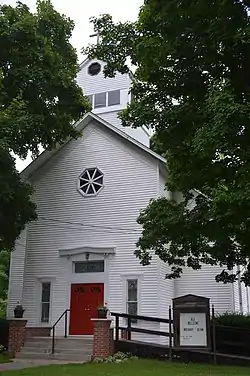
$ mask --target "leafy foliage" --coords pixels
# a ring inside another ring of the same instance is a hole
[[[9,272],[10,252],[7,250],[1,250],[0,253],[0,319],[5,317],[6,315],[6,302],[7,298],[8,280]]]
[[[225,312],[225,313],[217,315],[215,318],[215,323],[219,325],[222,325],[232,327],[241,328],[250,330],[250,316],[239,313],[231,312]]]
[[[151,146],[166,157],[169,174],[167,188],[173,192],[183,192],[182,201],[173,193],[171,202],[165,198],[152,201],[137,220],[144,227],[136,253],[144,265],[150,263],[151,255],[149,248],[172,267],[167,278],[180,277],[184,265],[197,269],[204,263],[222,265],[223,272],[216,277],[217,281],[232,282],[239,278],[246,284],[250,286],[250,220],[250,156],[249,152],[250,134],[250,83],[250,21],[249,14],[250,2],[246,0],[183,1],[179,0],[145,0],[136,23],[113,23],[111,16],[107,15],[92,20],[96,31],[100,34],[100,45],[87,47],[84,51],[107,62],[105,72],[110,78],[117,72],[129,72],[129,63],[133,64],[136,69],[133,79],[132,92],[134,100],[122,114],[123,124],[134,127],[145,125],[153,127],[155,131]],[[234,272],[234,265],[243,265],[242,274]]]
[[[72,21],[56,12],[49,0],[37,1],[37,12],[33,15],[27,6],[18,1],[16,7],[0,5],[0,149],[0,249],[7,248],[12,249],[15,240],[26,223],[36,218],[35,207],[30,198],[32,193],[31,187],[26,183],[22,181],[16,171],[14,161],[11,155],[14,153],[24,159],[30,151],[34,157],[38,155],[39,146],[46,148],[52,148],[70,136],[74,137],[78,135],[73,125],[89,108],[88,100],[83,96],[81,88],[77,86],[75,79],[78,69],[76,52],[69,41],[74,26]]]
[[[118,352],[113,355],[105,358],[95,358],[93,362],[96,363],[123,363],[128,361],[129,360],[138,360],[138,357],[133,355],[129,353]]]

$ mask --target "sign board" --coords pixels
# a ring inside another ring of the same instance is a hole
[[[193,346],[198,347],[207,346],[207,342],[206,313],[180,313],[180,346]]]
[[[173,298],[173,315],[174,345],[175,347],[190,348],[197,348],[208,349],[211,347],[210,334],[210,315],[209,298],[208,298],[190,294],[184,296]]]

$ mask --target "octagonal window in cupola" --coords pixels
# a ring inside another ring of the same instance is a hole
[[[87,168],[89,169],[85,169],[79,177],[78,182],[78,191],[84,196],[95,196],[100,192],[104,185],[103,180],[104,182],[104,176],[102,172],[97,168]]]

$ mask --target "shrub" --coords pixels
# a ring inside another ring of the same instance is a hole
[[[121,352],[117,352],[117,353],[113,355],[103,359],[104,358],[98,358],[94,359],[94,363],[122,363],[128,361],[129,359],[133,360],[132,359],[136,360],[139,358],[131,354],[127,353],[126,354]]]
[[[8,346],[8,340],[9,324],[7,320],[5,319],[0,319],[0,345],[2,345],[6,350]]]
[[[6,317],[6,300],[0,298],[0,319],[2,319]]]
[[[218,325],[228,326],[233,327],[249,329],[250,331],[250,315],[245,315],[241,313],[233,312],[224,312],[226,313],[216,315],[215,319],[215,323]]]

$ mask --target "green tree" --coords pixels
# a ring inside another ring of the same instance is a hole
[[[13,153],[22,158],[26,157],[28,152],[32,153],[33,157],[37,156],[39,147],[52,148],[58,143],[60,143],[68,137],[76,137],[77,133],[73,125],[89,108],[88,100],[83,96],[82,91],[75,81],[78,68],[76,51],[69,42],[74,25],[72,21],[56,11],[49,0],[38,1],[36,13],[31,13],[28,7],[18,1],[16,7],[0,5],[0,249],[11,249],[16,239],[27,222],[36,219],[35,206],[31,199],[32,188],[21,180],[15,168]]]
[[[6,302],[7,298],[8,282],[9,270],[10,252],[7,250],[1,250],[0,253],[0,318],[1,318],[5,317],[6,313]]]
[[[180,202],[173,193],[172,199],[161,198],[152,201],[146,209],[141,212],[138,221],[144,229],[137,245],[136,254],[144,265],[150,263],[151,255],[149,248],[172,267],[168,278],[180,277],[184,265],[199,269],[203,263],[223,266],[223,272],[215,277],[217,281],[230,282],[240,278],[246,285],[250,285],[250,147],[250,17],[250,0],[189,0],[145,0],[136,23],[114,23],[108,14],[92,21],[100,36],[100,44],[84,49],[88,54],[107,61],[105,72],[107,76],[113,76],[117,72],[129,72],[129,62],[135,66],[132,90],[134,100],[122,114],[124,125],[138,127],[147,124],[156,130],[151,146],[166,157],[169,174],[168,189],[174,192],[182,192],[183,198]],[[234,265],[241,265],[245,268],[240,276],[234,272]]]

